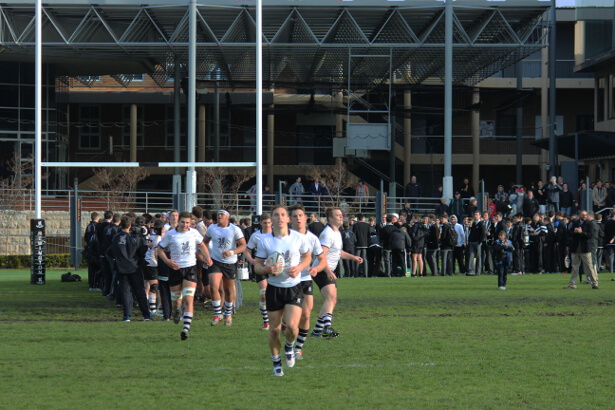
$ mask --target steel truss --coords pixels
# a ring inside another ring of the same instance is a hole
[[[272,5],[263,8],[263,62],[265,87],[280,81],[309,85],[325,83],[343,87],[349,78],[348,55],[365,55],[353,62],[350,75],[354,82],[361,80],[368,87],[389,77],[389,67],[370,55],[390,55],[397,81],[406,84],[420,84],[433,79],[440,81],[444,75],[444,5],[440,2],[421,2],[414,6],[404,6],[412,3],[382,2],[382,6],[362,6],[358,3],[332,1],[328,6],[308,6],[305,1],[296,6]],[[97,75],[110,74],[125,87],[132,81],[131,73],[149,73],[161,87],[174,75],[175,55],[185,71],[188,55],[188,5],[113,5],[45,4],[43,8],[43,50],[45,61],[57,64],[58,71],[76,77],[86,85],[91,85]],[[459,1],[454,4],[454,84],[471,85],[546,46],[545,2],[473,2],[470,7]],[[230,83],[255,80],[255,10],[253,6],[198,5],[197,79],[214,79]],[[34,7],[22,2],[0,3],[0,60],[30,58],[34,52]],[[120,62],[135,63],[141,70],[120,71]],[[116,62],[112,65],[100,64],[95,68],[83,64],[88,61]]]

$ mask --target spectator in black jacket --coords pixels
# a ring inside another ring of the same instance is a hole
[[[440,204],[438,204],[435,208],[434,213],[435,215],[439,215],[448,214],[449,212],[449,207],[447,204],[447,198],[443,197],[442,196]]]
[[[536,199],[532,190],[529,190],[526,195],[523,202],[523,216],[532,218],[535,214],[539,212],[539,204],[537,199]]]
[[[602,222],[602,214],[595,214],[595,217],[590,211],[587,216],[594,225],[594,240],[596,247],[596,251],[592,255],[592,260],[595,266],[596,273],[598,274],[600,270],[602,264],[603,258],[605,230],[605,226]]]
[[[102,240],[100,243],[100,254],[105,256],[100,260],[103,267],[104,283],[103,296],[106,296],[108,300],[113,300],[116,296],[115,291],[117,290],[116,286],[117,274],[113,260],[113,257],[107,252],[111,246],[112,240],[115,235],[119,230],[119,226],[121,218],[121,214],[114,214],[109,224],[107,224],[103,232]]]
[[[410,182],[405,186],[404,193],[404,197],[410,198],[408,201],[409,204],[415,204],[419,201],[415,198],[419,198],[423,196],[423,192],[421,184],[417,182],[417,176],[413,175]]]
[[[519,213],[513,217],[513,223],[511,237],[511,241],[513,245],[514,249],[513,254],[513,264],[512,268],[513,274],[519,275],[524,273],[524,268],[523,250],[525,246],[525,232],[524,219],[523,214]]]
[[[554,225],[555,231],[555,246],[557,257],[557,272],[567,272],[567,269],[565,265],[565,259],[568,254],[569,243],[568,242],[568,233],[566,221],[564,220],[564,212],[560,211],[555,213],[555,221]]]
[[[441,270],[442,276],[447,276],[445,275],[453,276],[454,272],[453,253],[453,248],[457,243],[456,238],[456,234],[448,219],[448,215],[444,214],[440,216],[441,223],[440,246],[440,254],[442,263]]]
[[[323,230],[324,230],[325,226],[320,220],[318,215],[316,213],[312,213],[310,217],[310,222],[308,226],[308,229],[318,237],[319,237]]]
[[[611,209],[609,213],[609,217],[605,224],[605,235],[604,239],[606,254],[606,258],[607,267],[610,273],[613,273],[614,269],[615,249],[615,209]]]
[[[84,245],[83,249],[88,262],[88,282],[90,291],[96,291],[100,290],[100,260],[98,250],[98,245],[96,228],[99,223],[99,216],[98,212],[91,212],[91,220],[86,228],[83,239]],[[92,240],[92,238],[96,238],[96,240]]]
[[[395,276],[399,277],[404,276],[407,270],[406,257],[406,252],[411,248],[411,239],[408,234],[406,227],[402,227],[392,232],[389,239],[391,248],[392,258],[392,271],[391,276]]]
[[[113,237],[110,247],[120,279],[120,289],[122,297],[123,313],[123,322],[129,322],[131,318],[133,306],[133,299],[132,297],[133,291],[136,296],[140,309],[145,321],[151,321],[148,301],[145,292],[143,274],[140,268],[140,261],[144,258],[146,245],[143,237],[139,235],[131,235],[130,230],[134,222],[134,218],[127,216],[123,216],[119,225],[120,231]]]
[[[391,258],[390,236],[392,232],[398,229],[397,223],[398,221],[398,215],[394,213],[386,215],[386,225],[381,229],[379,233],[380,239],[382,245],[383,253],[383,259],[385,272],[384,272],[386,276],[391,276],[392,265],[391,264],[392,261]]]
[[[428,220],[427,216],[423,218],[423,222],[420,221],[420,216],[414,213],[413,218],[413,223],[410,235],[412,242],[411,250],[412,262],[412,276],[424,276],[424,266],[423,255],[425,243],[425,239],[428,233],[428,228],[427,226]]]
[[[350,226],[348,221],[343,223],[341,232],[342,236],[343,247],[343,251],[348,253],[352,255],[356,255],[355,247],[356,249],[357,238]],[[344,275],[347,277],[356,277],[358,269],[358,263],[353,260],[342,259],[342,262],[344,270]]]
[[[468,244],[466,275],[471,276],[481,275],[480,274],[482,270],[481,261],[481,251],[482,245],[485,241],[486,237],[486,228],[484,223],[481,219],[481,213],[477,211],[474,214],[474,218],[470,230]]]
[[[465,199],[469,198],[474,197],[475,193],[473,188],[471,186],[468,178],[463,178],[463,183],[459,191],[461,194],[461,198]]]
[[[559,195],[560,199],[560,210],[566,214],[571,216],[572,209],[574,205],[574,197],[571,191],[570,191],[567,183],[562,184],[562,190]]]
[[[426,238],[426,255],[427,263],[431,271],[431,276],[439,276],[438,261],[438,256],[440,237],[440,219],[433,214],[429,216],[429,225],[428,234]]]
[[[368,276],[379,276],[382,272],[381,266],[382,258],[382,248],[377,230],[376,229],[376,221],[374,217],[370,217],[368,225],[369,225],[369,245],[367,253],[368,255]]]
[[[592,285],[592,289],[599,289],[598,282],[598,276],[592,262],[591,253],[595,250],[591,240],[594,236],[594,225],[588,219],[588,212],[583,209],[580,213],[580,219],[572,223],[571,231],[572,231],[570,251],[572,252],[572,269],[569,284],[565,289],[576,289],[579,267],[582,263],[585,272]]]
[[[367,250],[369,246],[369,242],[370,230],[369,224],[365,220],[365,216],[361,214],[357,214],[357,222],[351,227],[356,237],[356,256],[360,256],[363,260],[363,264],[359,267],[363,270],[364,277],[368,277],[368,263]]]

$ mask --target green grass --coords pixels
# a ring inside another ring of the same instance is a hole
[[[612,274],[601,274],[601,289],[596,291],[583,284],[576,291],[564,290],[568,275],[529,275],[509,277],[508,290],[498,292],[496,276],[455,277],[340,279],[339,300],[333,323],[342,336],[333,340],[309,338],[304,348],[306,358],[280,378],[273,378],[265,332],[260,330],[256,284],[244,282],[245,304],[235,317],[233,327],[210,327],[211,312],[198,308],[188,341],[179,339],[180,326],[167,321],[121,323],[121,312],[95,292],[88,292],[86,283],[60,283],[60,272],[48,272],[46,286],[30,285],[27,271],[0,271],[0,407],[5,408],[201,408],[215,405],[227,408],[410,408],[613,408],[615,404],[615,282],[610,281]],[[316,311],[322,299],[316,295]]]

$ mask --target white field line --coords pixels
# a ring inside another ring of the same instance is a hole
[[[436,363],[420,363],[416,362],[392,364],[356,364],[334,365],[309,365],[303,366],[299,361],[294,369],[313,369],[334,368],[338,369],[341,368],[380,368],[401,367],[424,366],[436,366]],[[217,367],[210,370],[217,371],[254,370],[261,370],[264,368],[260,366],[244,366],[240,367]]]

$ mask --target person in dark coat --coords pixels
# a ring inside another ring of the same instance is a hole
[[[539,204],[537,199],[536,199],[532,190],[529,190],[523,202],[523,216],[532,218],[535,214],[539,212]]]
[[[593,263],[591,255],[595,250],[593,241],[594,235],[594,224],[589,221],[587,211],[582,210],[579,215],[579,220],[572,223],[571,230],[572,232],[570,249],[572,253],[571,277],[568,286],[564,289],[576,289],[579,270],[581,263],[588,279],[592,285],[592,289],[599,289],[598,282],[598,276]]]
[[[360,256],[363,260],[363,264],[359,268],[363,270],[364,277],[368,277],[368,265],[367,250],[369,246],[370,229],[369,225],[365,220],[365,216],[361,214],[357,214],[357,222],[351,227],[356,237],[356,256]]]
[[[324,230],[325,226],[320,220],[318,215],[314,213],[310,216],[311,221],[308,226],[308,229],[318,237],[319,237],[323,230]]]
[[[342,235],[343,251],[348,253],[355,256],[355,251],[357,240],[357,238],[347,221],[343,223],[343,228],[341,232]],[[344,275],[347,277],[357,277],[358,264],[353,260],[342,259],[342,262],[344,270]]]
[[[555,231],[555,246],[557,257],[558,271],[563,273],[568,271],[565,265],[565,259],[569,252],[568,235],[567,225],[564,219],[564,213],[560,211],[555,214],[555,221],[554,225]]]
[[[391,233],[389,239],[392,256],[392,271],[391,276],[397,276],[399,277],[404,276],[407,270],[406,257],[406,253],[411,247],[412,242],[410,236],[408,235],[406,227],[402,227],[392,232]]]
[[[614,270],[615,248],[615,209],[611,209],[609,213],[609,217],[605,223],[605,234],[604,239],[606,255],[607,270],[608,268],[611,274]]]
[[[423,196],[423,192],[421,184],[417,182],[417,178],[413,175],[410,182],[405,186],[404,193],[404,197],[411,198],[406,201],[410,204],[415,204],[419,201],[415,198],[419,198]]]
[[[442,196],[440,204],[438,204],[435,208],[434,213],[435,215],[439,215],[448,214],[449,212],[449,207],[447,204],[447,198],[443,197]]]
[[[133,291],[136,296],[140,309],[145,321],[151,321],[151,317],[147,298],[145,291],[143,274],[140,268],[140,262],[143,258],[145,254],[146,244],[142,236],[135,235],[131,235],[130,230],[134,222],[134,218],[127,216],[122,216],[120,223],[120,231],[113,237],[110,247],[120,279],[120,289],[122,297],[123,313],[123,321],[129,322],[131,318],[133,306],[133,299],[132,297]]]
[[[433,215],[429,215],[429,225],[428,234],[426,238],[426,255],[427,263],[431,271],[431,276],[439,276],[438,261],[438,254],[440,242],[440,218]]]
[[[415,214],[413,217],[413,223],[410,235],[412,242],[411,250],[412,260],[412,276],[424,276],[424,266],[423,255],[425,244],[425,240],[428,234],[428,218],[424,217],[421,223],[419,215]]]
[[[463,183],[460,189],[459,190],[461,194],[461,198],[466,199],[473,197],[475,194],[474,190],[471,186],[468,178],[463,178]],[[469,215],[473,215],[471,214],[466,214]]]

